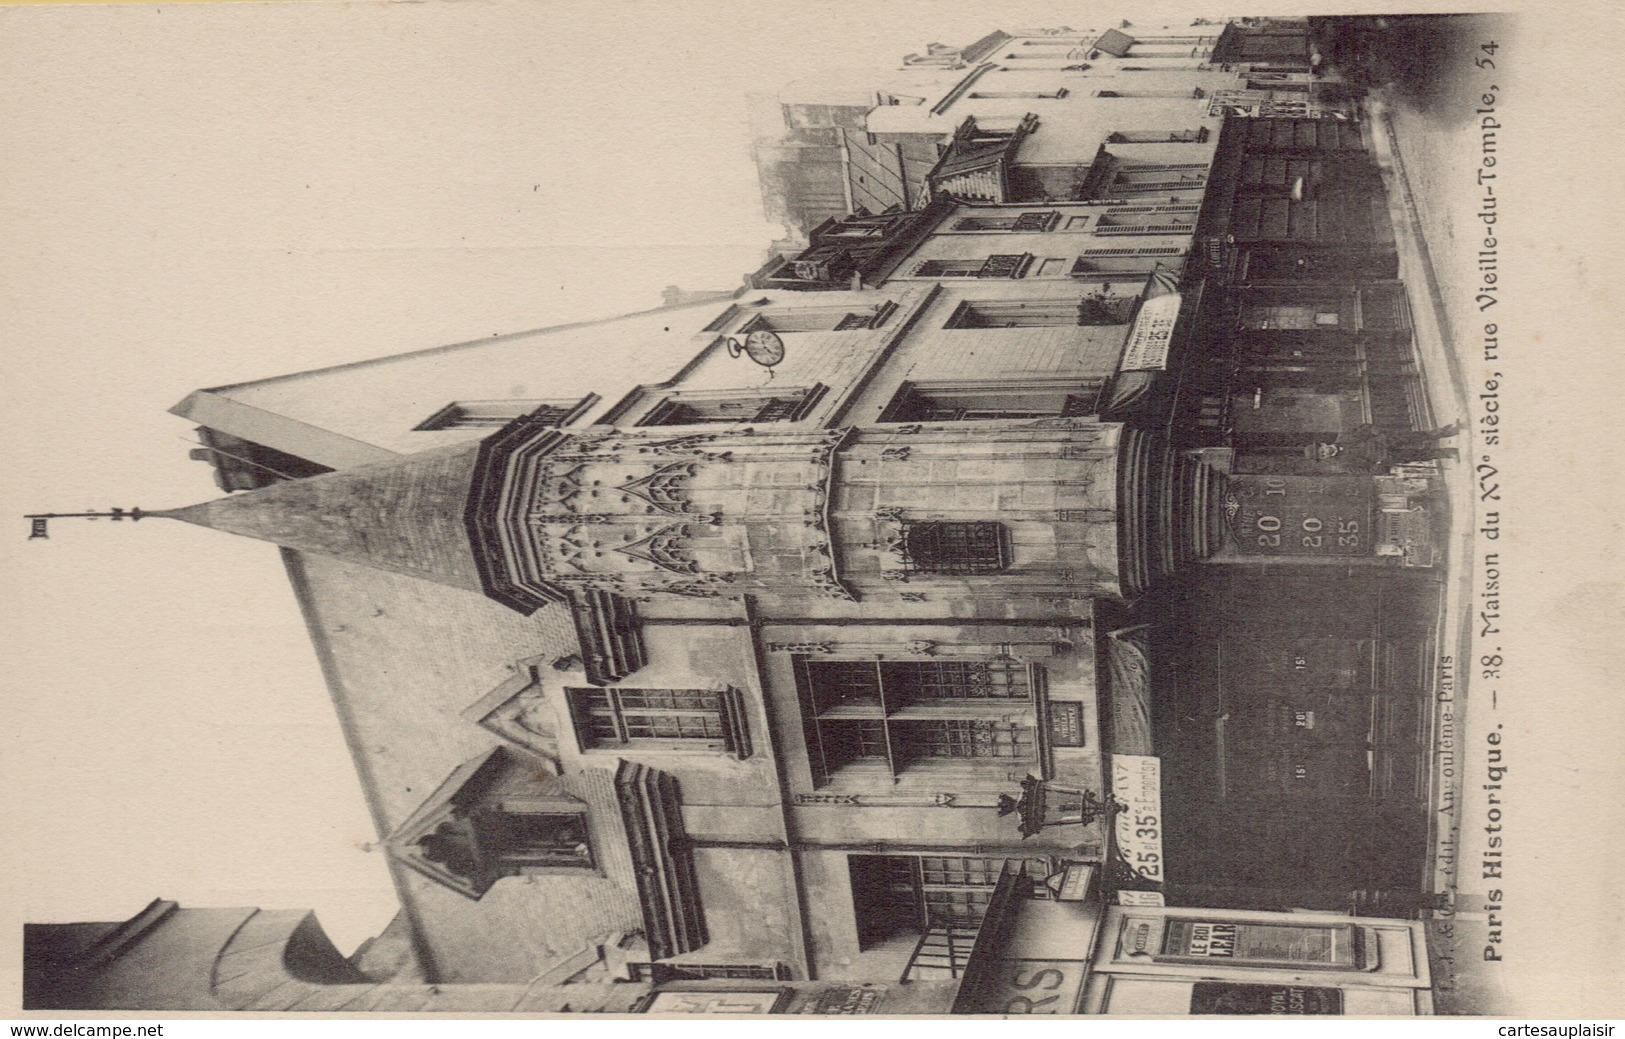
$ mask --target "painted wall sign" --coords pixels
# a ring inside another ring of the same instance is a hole
[[[1088,969],[1084,961],[1035,960],[994,960],[987,963],[975,982],[976,990],[970,999],[956,1004],[955,1013],[986,1014],[1041,1014],[1069,1015],[1075,1013]]]
[[[733,991],[665,990],[653,993],[637,1008],[637,1012],[683,1014],[735,1014],[754,1015],[774,1013],[781,1009],[791,996],[793,989]]]
[[[1168,293],[1143,302],[1130,329],[1119,370],[1124,371],[1165,369],[1175,327],[1181,307],[1182,297],[1179,293]]]
[[[1050,730],[1051,742],[1054,746],[1073,747],[1081,747],[1085,746],[1083,711],[1083,704],[1072,701],[1051,701],[1049,705]]]
[[[1366,476],[1330,476],[1237,475],[1228,480],[1227,509],[1233,509],[1232,527],[1238,551],[1251,555],[1302,556],[1365,556],[1373,553],[1373,484]]]
[[[829,1015],[859,1015],[876,1013],[885,992],[884,988],[856,986],[858,987],[832,989],[817,994],[798,1004],[792,1012],[796,1014]]]
[[[1078,862],[1068,862],[1060,873],[1048,879],[1057,901],[1083,901],[1087,896],[1094,872],[1094,865]]]
[[[1164,877],[1160,784],[1160,759],[1154,756],[1113,754],[1112,759],[1112,795],[1128,809],[1118,813],[1115,820],[1116,847],[1124,862],[1142,878],[1160,883]]]
[[[1217,982],[1197,982],[1192,990],[1191,1014],[1232,1015],[1341,1015],[1343,1011],[1343,992],[1335,988]]]

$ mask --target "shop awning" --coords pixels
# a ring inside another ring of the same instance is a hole
[[[997,890],[963,969],[963,980],[950,1012],[956,1014],[1077,1013],[1098,934],[1101,912],[1099,888],[1090,863],[1068,863],[1066,869],[1090,871],[1080,897],[1029,897],[1028,880],[1007,869],[1000,886],[1009,880],[1013,887],[1001,897]],[[1045,971],[1046,984],[1042,992],[1030,987],[1034,971]]]
[[[1151,719],[1149,664],[1142,638],[1145,632],[1144,625],[1109,633],[1106,648],[1108,672],[1109,713],[1111,748],[1115,754],[1154,755]]]
[[[1158,268],[1149,273],[1140,297],[1140,302],[1127,336],[1118,369],[1103,399],[1102,416],[1110,420],[1120,420],[1147,400],[1167,367],[1176,328],[1185,301],[1180,289],[1181,271]]]

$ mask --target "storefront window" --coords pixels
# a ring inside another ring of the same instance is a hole
[[[1177,919],[1168,921],[1157,960],[1165,962],[1329,969],[1364,969],[1367,961],[1362,929],[1350,924],[1284,924],[1216,919]]]

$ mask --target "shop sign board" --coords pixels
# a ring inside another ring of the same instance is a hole
[[[1181,307],[1182,297],[1179,293],[1169,293],[1144,301],[1141,305],[1130,330],[1119,369],[1125,371],[1164,370],[1166,366],[1173,335]]]
[[[1076,1013],[1088,967],[1086,960],[997,959],[988,961],[968,985],[975,988],[968,999],[956,1004],[955,1013],[996,1014],[1070,1015]]]
[[[884,987],[854,986],[855,987],[830,989],[810,997],[797,1005],[792,1013],[818,1015],[860,1015],[876,1013],[885,991]]]
[[[1250,555],[1330,557],[1367,556],[1373,554],[1373,484],[1369,477],[1342,475],[1319,476],[1235,475],[1228,478],[1227,512],[1232,514],[1231,524],[1239,552]]]
[[[664,989],[650,994],[634,1009],[638,1012],[661,1014],[727,1014],[760,1015],[779,1012],[794,992],[788,987],[775,989],[731,991],[688,989]]]
[[[1156,756],[1113,754],[1111,791],[1116,800],[1126,806],[1115,818],[1115,837],[1117,852],[1130,869],[1143,879],[1160,883],[1164,878],[1160,781],[1160,759]]]
[[[1077,862],[1067,862],[1061,872],[1046,881],[1054,892],[1054,896],[1057,901],[1082,901],[1087,897],[1093,876],[1094,868],[1092,864]]]
[[[1195,1015],[1250,1015],[1254,1016],[1339,1015],[1343,1014],[1343,992],[1337,988],[1268,984],[1253,984],[1205,981],[1196,983],[1192,992],[1191,1013]]]
[[[1364,966],[1363,932],[1349,924],[1297,924],[1217,919],[1178,919],[1168,921],[1158,959],[1163,961],[1210,964],[1216,963],[1301,967],[1358,969]]]
[[[1049,705],[1049,725],[1052,746],[1081,747],[1085,745],[1083,714],[1083,704],[1075,701],[1051,701]]]

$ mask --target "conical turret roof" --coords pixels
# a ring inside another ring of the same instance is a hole
[[[308,478],[278,483],[260,489],[162,513],[168,517],[269,542],[291,549],[316,553],[483,594],[483,588],[464,521],[480,444],[471,442]]]

